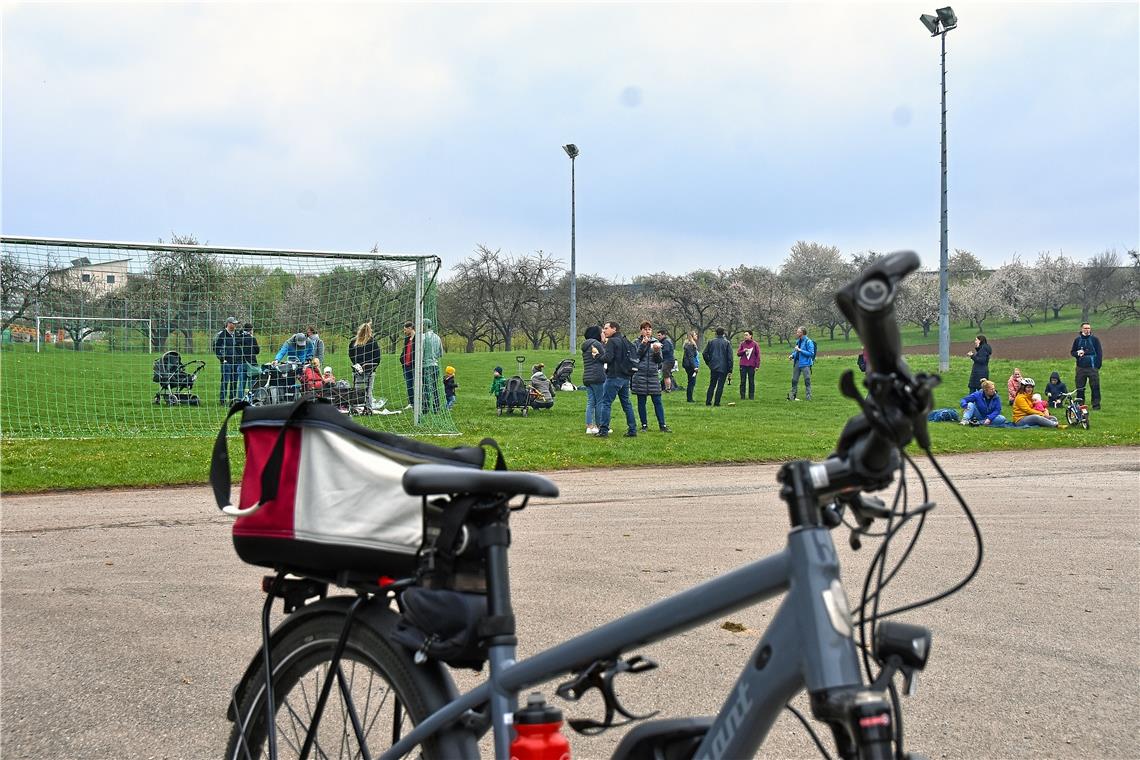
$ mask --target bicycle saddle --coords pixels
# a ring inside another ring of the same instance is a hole
[[[402,479],[404,490],[411,495],[459,494],[492,495],[502,494],[556,497],[560,494],[557,485],[545,477],[531,473],[494,470],[477,470],[467,467],[429,464],[411,466],[405,472]]]

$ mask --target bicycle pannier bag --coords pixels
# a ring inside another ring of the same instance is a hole
[[[445,448],[362,427],[326,402],[300,400],[294,404],[251,407],[240,402],[230,410],[230,416],[242,410],[241,426],[246,456],[238,506],[230,505],[230,468],[226,442],[228,416],[216,440],[211,465],[211,482],[219,508],[237,517],[233,527],[233,542],[240,559],[251,564],[332,579],[343,572],[395,577],[415,576],[426,533],[423,499],[404,493],[401,476],[408,467],[423,462],[482,468],[485,453],[481,447]],[[497,466],[504,470],[501,453]]]

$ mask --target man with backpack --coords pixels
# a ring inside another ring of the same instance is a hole
[[[1081,403],[1085,403],[1085,392],[1086,382],[1092,386],[1091,402],[1093,410],[1099,410],[1101,406],[1101,398],[1099,376],[1099,371],[1102,365],[1103,355],[1101,344],[1098,338],[1092,335],[1091,325],[1086,322],[1081,325],[1080,333],[1072,344],[1071,354],[1076,360],[1076,396]]]
[[[635,347],[621,332],[618,323],[611,321],[603,325],[603,335],[606,340],[605,347],[606,379],[604,385],[602,402],[597,421],[599,438],[609,436],[613,401],[619,399],[625,413],[628,429],[625,437],[636,437],[637,432],[632,403],[630,399],[630,384],[632,376],[637,370],[638,360]]]

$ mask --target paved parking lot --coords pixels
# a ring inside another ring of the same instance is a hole
[[[258,644],[259,571],[238,561],[229,542],[229,519],[218,513],[206,488],[70,493],[2,500],[2,757],[7,758],[218,758],[230,727],[223,715],[230,690]],[[957,596],[903,617],[934,629],[934,650],[917,697],[904,701],[909,749],[936,758],[1018,757],[1125,758],[1140,754],[1140,449],[1120,448],[946,457],[942,460],[980,519],[986,541],[986,561],[976,582]],[[564,498],[534,503],[513,520],[512,574],[524,657],[569,636],[780,548],[787,528],[785,512],[776,497],[775,465],[555,473]],[[775,602],[748,609],[647,650],[662,668],[624,682],[623,697],[634,710],[661,708],[665,715],[714,713],[775,609]],[[970,567],[974,548],[964,520],[945,488],[933,489],[938,504],[912,562],[891,587],[888,602],[914,600],[952,584]],[[802,729],[789,715],[778,722],[763,753],[767,757],[818,757]],[[874,544],[852,554],[845,533],[836,533],[849,594],[856,596]],[[570,737],[576,758],[605,758],[621,735],[614,731],[597,738]],[[601,717],[580,705],[562,705],[571,716]],[[745,630],[730,633],[722,623],[739,623]]]

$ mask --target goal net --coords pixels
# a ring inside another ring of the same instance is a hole
[[[435,256],[228,248],[212,246],[122,243],[3,236],[0,240],[0,429],[5,437],[75,437],[162,436],[216,433],[233,398],[258,404],[289,403],[299,397],[326,399],[362,425],[406,435],[455,434],[455,425],[443,402],[442,361],[437,359],[435,278],[441,263]]]

